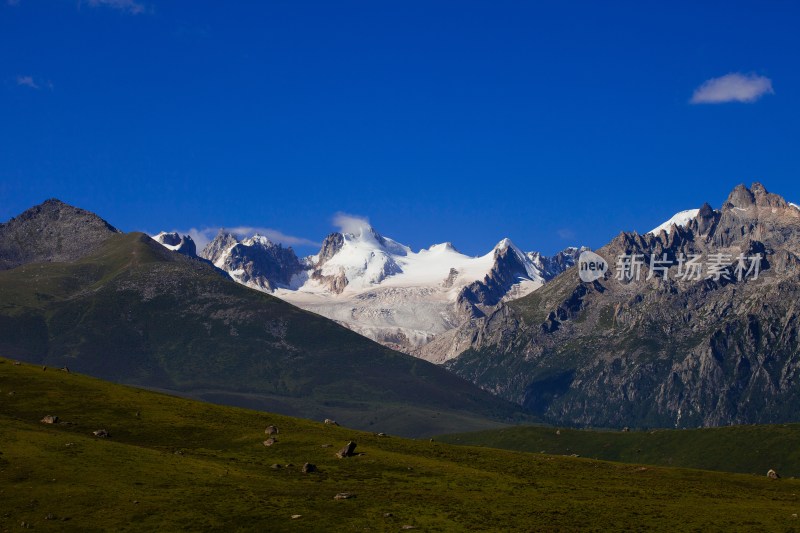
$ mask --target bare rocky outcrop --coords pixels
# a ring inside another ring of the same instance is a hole
[[[311,272],[310,277],[324,287],[333,294],[341,294],[347,286],[349,281],[343,269],[341,269],[334,274],[322,274],[321,270],[315,269]]]
[[[336,232],[328,235],[323,242],[319,253],[317,257],[316,266],[322,266],[330,259],[340,251],[344,243],[344,236],[340,233]]]
[[[0,225],[0,270],[10,269],[25,264],[39,262],[65,262],[77,260],[91,253],[110,237],[121,232],[107,222],[91,212],[68,205],[56,199],[50,199],[30,209]]]

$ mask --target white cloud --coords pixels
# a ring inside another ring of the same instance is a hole
[[[694,91],[690,104],[713,104],[733,102],[753,103],[766,94],[774,94],[772,82],[769,78],[754,74],[730,73],[723,76],[707,80]]]
[[[195,242],[198,252],[202,250],[218,233],[222,229],[234,235],[240,239],[251,236],[257,233],[270,239],[272,242],[279,243],[285,246],[320,246],[320,243],[305,238],[288,235],[280,231],[270,228],[242,226],[231,228],[207,227],[201,229],[195,228],[191,228],[188,230],[171,230],[182,235],[189,235]]]
[[[16,82],[18,86],[23,86],[38,90],[40,87],[31,76],[23,75],[18,75],[16,78]]]
[[[97,6],[107,7],[131,14],[141,14],[146,12],[146,9],[144,5],[134,0],[86,0],[86,4],[92,7],[99,7]]]
[[[333,225],[339,228],[342,233],[360,234],[363,230],[371,228],[368,218],[357,215],[348,214],[343,212],[337,212],[334,216],[332,221]]]

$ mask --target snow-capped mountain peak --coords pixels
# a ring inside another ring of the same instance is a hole
[[[450,252],[455,253],[460,253],[450,241],[433,245],[428,248],[420,251],[420,253],[424,252],[431,253],[446,253]]]
[[[248,246],[252,246],[256,245],[264,247],[270,247],[274,245],[268,237],[256,233],[252,236],[241,241],[241,244]]]
[[[324,278],[339,277],[344,279],[345,284],[351,288],[365,288],[371,285],[379,283],[389,276],[401,272],[400,267],[396,263],[394,255],[387,242],[374,231],[370,231],[355,235],[351,233],[343,235],[343,241],[340,249],[332,256],[326,260],[319,270],[319,275]]]
[[[503,239],[486,254],[474,257],[459,252],[451,242],[438,243],[415,252],[408,246],[382,235],[364,220],[353,220],[343,231],[332,233],[325,238],[317,254],[299,260],[291,248],[285,248],[261,234],[239,237],[223,230],[199,254],[227,272],[233,280],[253,288],[271,293],[300,307],[323,315],[375,340],[406,351],[416,350],[438,335],[503,300],[524,296],[573,264],[575,252],[563,252],[549,259],[536,252],[525,253],[509,239]],[[172,236],[162,241],[171,246]]]
[[[496,244],[494,248],[496,250],[503,250],[510,247],[516,248],[513,243],[509,238],[504,238]]]
[[[673,225],[684,227],[699,214],[700,209],[689,209],[677,213],[671,218],[647,233],[658,235],[663,230],[668,234],[670,233]]]
[[[380,250],[392,255],[397,255],[402,256],[406,255],[411,251],[410,248],[391,239],[383,236],[376,231],[370,226],[363,226],[358,233],[343,233],[344,244],[352,246],[371,250]]]
[[[183,236],[176,232],[161,232],[151,237],[157,242],[169,250],[193,257],[196,256],[196,245],[190,236],[184,234]]]

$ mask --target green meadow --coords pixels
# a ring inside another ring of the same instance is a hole
[[[563,456],[560,448],[533,453],[448,444],[436,439],[415,440],[358,431],[312,421],[188,400],[106,382],[83,376],[0,359],[0,530],[81,531],[398,531],[412,527],[421,531],[642,530],[716,530],[753,529],[789,531],[800,527],[800,481],[789,479],[771,480],[763,476],[613,462]],[[334,453],[351,439],[357,442],[356,456],[339,460]],[[277,443],[265,448],[265,427],[272,424],[278,427]],[[58,425],[39,422],[46,415],[58,415]],[[302,473],[304,463],[316,464],[318,472]],[[107,429],[110,438],[94,437],[96,429]],[[343,491],[355,495],[348,499],[333,499]]]

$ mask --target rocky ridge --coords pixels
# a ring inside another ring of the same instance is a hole
[[[566,271],[540,290],[524,298],[499,305],[491,314],[462,325],[450,334],[449,349],[461,352],[446,366],[492,392],[519,403],[555,423],[613,427],[632,426],[660,426],[685,427],[794,421],[800,404],[800,313],[795,305],[800,298],[800,209],[755,183],[749,188],[737,185],[718,211],[705,204],[685,226],[674,225],[655,234],[622,233],[597,252],[613,266],[602,280],[582,284],[575,269]],[[620,274],[619,257],[642,256],[639,278]],[[701,276],[686,276],[688,269],[679,260],[697,255],[704,259]],[[759,254],[763,258],[757,278],[750,269],[750,260]],[[715,262],[726,269],[726,275],[715,276],[708,268]],[[666,274],[659,263],[650,264],[650,256],[669,262]]]

